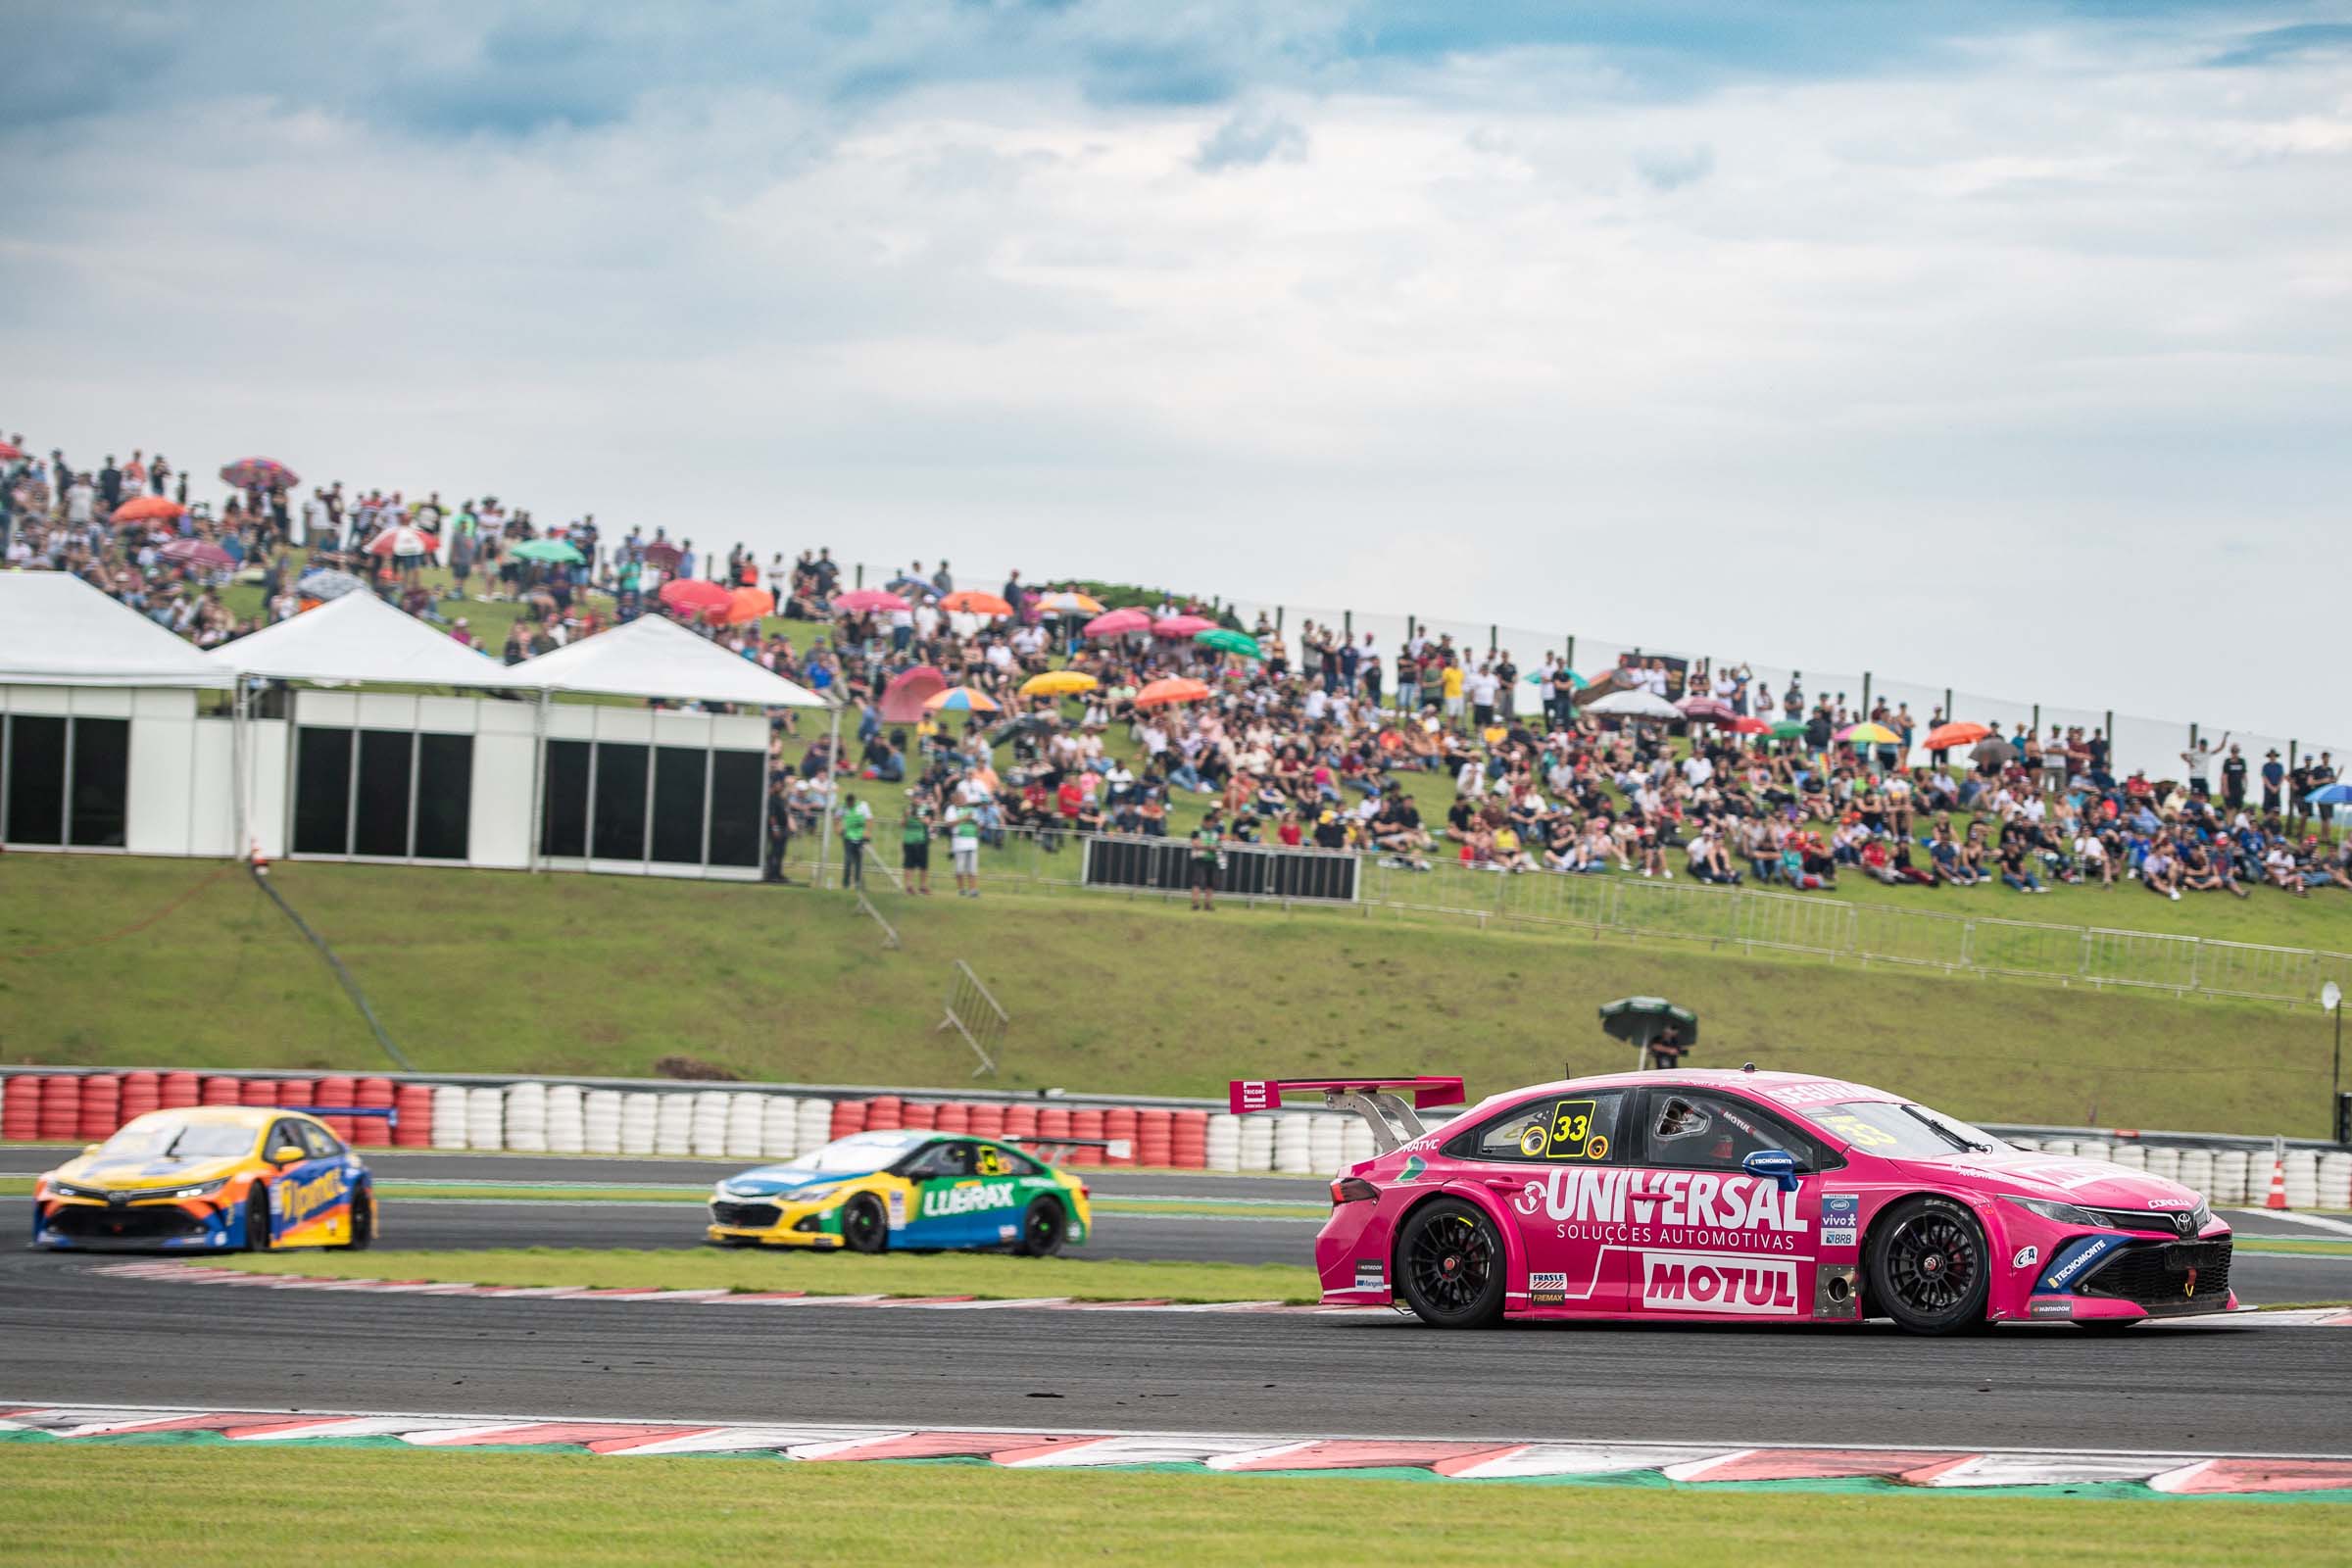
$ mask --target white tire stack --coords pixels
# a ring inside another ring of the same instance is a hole
[[[721,1157],[727,1152],[727,1120],[729,1096],[723,1092],[704,1091],[693,1094],[690,1129],[690,1150],[695,1156]]]
[[[1309,1169],[1317,1174],[1332,1175],[1339,1171],[1344,1161],[1346,1127],[1340,1117],[1324,1114],[1312,1116],[1309,1123]]]
[[[725,1136],[725,1152],[730,1157],[756,1159],[761,1155],[765,1106],[769,1097],[756,1093],[743,1092],[730,1095],[727,1102]]]
[[[1264,1114],[1242,1118],[1239,1135],[1238,1169],[1250,1172],[1270,1171],[1275,1168],[1275,1152],[1276,1133],[1273,1118]]]
[[[1343,1124],[1343,1145],[1340,1168],[1345,1168],[1375,1157],[1378,1152],[1370,1128],[1359,1119],[1349,1118]]]
[[[2112,1146],[2104,1141],[2094,1140],[2086,1140],[2076,1143],[2074,1150],[2076,1157],[2106,1162],[2112,1160]]]
[[[466,1135],[467,1148],[475,1150],[496,1151],[506,1148],[504,1124],[506,1097],[497,1087],[478,1087],[466,1090]]]
[[[615,1154],[622,1152],[623,1096],[619,1091],[591,1090],[582,1097],[583,1149],[587,1153]]]
[[[828,1099],[812,1098],[799,1102],[797,1124],[798,1152],[810,1152],[823,1147],[831,1141],[833,1102]]]
[[[2181,1181],[2182,1151],[2175,1146],[2154,1146],[2146,1151],[2147,1169],[2150,1175],[2174,1181]]]
[[[505,1111],[505,1147],[514,1151],[542,1152],[548,1149],[546,1134],[546,1085],[536,1082],[518,1082],[510,1086],[507,1092]]]
[[[2319,1206],[2318,1153],[2311,1149],[2289,1150],[2284,1156],[2284,1185],[2287,1205],[2293,1209],[2307,1209]]]
[[[664,1156],[683,1157],[692,1152],[691,1136],[694,1108],[692,1096],[682,1092],[658,1094],[658,1115],[654,1152]]]
[[[760,1155],[769,1159],[789,1159],[798,1152],[800,1103],[787,1096],[767,1097],[762,1108]]]
[[[2135,1142],[2115,1144],[2110,1157],[2113,1163],[2126,1168],[2143,1171],[2147,1169],[2148,1149]]]
[[[2179,1181],[2206,1199],[2209,1203],[2219,1201],[2214,1186],[2214,1154],[2210,1149],[2192,1147],[2179,1151]]]
[[[1205,1132],[1205,1165],[1210,1170],[1233,1171],[1241,1170],[1242,1118],[1226,1112],[1215,1112],[1208,1115]]]
[[[620,1152],[632,1155],[649,1155],[655,1153],[658,1148],[660,1107],[664,1097],[652,1092],[628,1092],[621,1095],[620,1131]]]
[[[1274,1118],[1273,1168],[1279,1172],[1305,1174],[1317,1169],[1313,1157],[1312,1125],[1315,1119],[1309,1112],[1282,1113]]]
[[[2063,1157],[2072,1157],[2076,1151],[2076,1146],[2071,1140],[2049,1140],[2042,1143],[2040,1152],[2046,1154]]]
[[[584,1092],[579,1086],[559,1084],[548,1087],[545,1104],[545,1137],[548,1150],[555,1152],[578,1153],[586,1151],[584,1107]]]
[[[468,1092],[464,1086],[445,1085],[434,1088],[432,1101],[433,1126],[433,1148],[447,1150],[467,1149]]]
[[[2271,1162],[2267,1156],[2261,1160],[2258,1191],[2253,1188],[2252,1160],[2247,1151],[2242,1149],[2223,1149],[2212,1152],[2213,1174],[2209,1201],[2216,1205],[2232,1205],[2263,1201],[2268,1196]]]
[[[2332,1209],[2352,1208],[2352,1153],[2331,1152],[2319,1155],[2317,1167],[2318,1206]]]

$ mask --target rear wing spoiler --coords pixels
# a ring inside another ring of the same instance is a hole
[[[1025,1136],[1006,1136],[999,1138],[997,1142],[1037,1153],[1049,1163],[1054,1163],[1067,1151],[1075,1149],[1095,1149],[1102,1151],[1107,1158],[1120,1159],[1132,1157],[1132,1140],[1094,1140],[1066,1137]]]
[[[398,1110],[391,1107],[365,1107],[318,1105],[288,1105],[281,1108],[316,1117],[335,1116],[344,1117],[383,1117],[389,1127],[398,1126]]]
[[[1463,1080],[1458,1077],[1421,1076],[1400,1078],[1375,1078],[1229,1081],[1229,1109],[1237,1116],[1277,1109],[1285,1093],[1321,1093],[1328,1107],[1354,1111],[1366,1122],[1379,1152],[1391,1152],[1427,1132],[1416,1110],[1464,1103]],[[1410,1091],[1410,1104],[1398,1091]]]

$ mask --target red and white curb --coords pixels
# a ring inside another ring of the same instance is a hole
[[[868,1307],[891,1309],[974,1311],[1011,1309],[1219,1314],[1359,1316],[1394,1312],[1386,1305],[1291,1304],[1270,1300],[1177,1302],[1161,1299],[998,1298],[956,1295],[917,1297],[780,1291],[744,1293],[715,1288],[672,1290],[650,1287],[496,1286],[467,1283],[266,1274],[176,1259],[97,1264],[92,1272],[140,1279],[259,1289],[543,1300],[608,1300],[624,1302],[792,1307]],[[2270,1312],[2247,1309],[2150,1322],[2146,1329],[2352,1327],[2352,1309],[2319,1308]],[[2061,1333],[2070,1325],[2033,1325]]]
[[[1875,1482],[1893,1488],[1944,1491],[2002,1488],[2127,1489],[2179,1497],[2352,1492],[2352,1458],[2187,1453],[1710,1446],[1683,1444],[1440,1441],[1004,1428],[903,1427],[810,1423],[719,1424],[681,1421],[35,1404],[0,1400],[0,1435],[19,1434],[15,1441],[103,1442],[183,1435],[187,1440],[276,1445],[381,1440],[429,1448],[557,1448],[594,1455],[739,1455],[815,1462],[959,1458],[1013,1469],[1189,1468],[1200,1473],[1275,1474],[1418,1471],[1448,1480],[1585,1480],[1708,1486],[1742,1483]]]

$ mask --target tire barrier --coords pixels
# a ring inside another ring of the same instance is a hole
[[[0,1068],[0,1141],[71,1144],[102,1141],[125,1121],[153,1110],[202,1105],[391,1107],[398,1113],[392,1128],[375,1117],[324,1117],[339,1135],[360,1148],[781,1160],[864,1130],[929,1129],[994,1139],[1124,1141],[1131,1152],[1115,1157],[1096,1147],[1067,1150],[1057,1162],[1076,1168],[1106,1166],[1329,1175],[1375,1154],[1370,1129],[1349,1113],[1302,1109],[1245,1118],[1197,1108],[998,1099],[971,1101],[899,1093],[812,1095],[685,1086],[626,1090],[536,1079],[452,1085],[343,1074],[300,1075]],[[2274,1154],[2247,1139],[2200,1144],[2170,1133],[2157,1143],[2131,1134],[2062,1137],[2043,1129],[2008,1142],[2042,1154],[2098,1159],[2187,1185],[2220,1208],[2262,1203],[2269,1191]],[[2311,1144],[2286,1150],[2280,1167],[2289,1208],[2352,1209],[2352,1151]]]

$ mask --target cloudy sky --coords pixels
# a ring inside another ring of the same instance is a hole
[[[10,217],[0,235],[0,424],[86,461],[136,445],[204,463],[266,452],[319,479],[508,497],[537,513],[877,562],[946,554],[976,578],[1076,572],[1258,601],[1453,617],[2292,734],[2352,736],[2342,690],[2352,421],[2352,5],[1912,3],[1772,0],[1388,0],[641,4],[74,4],[14,7],[0,126]]]

